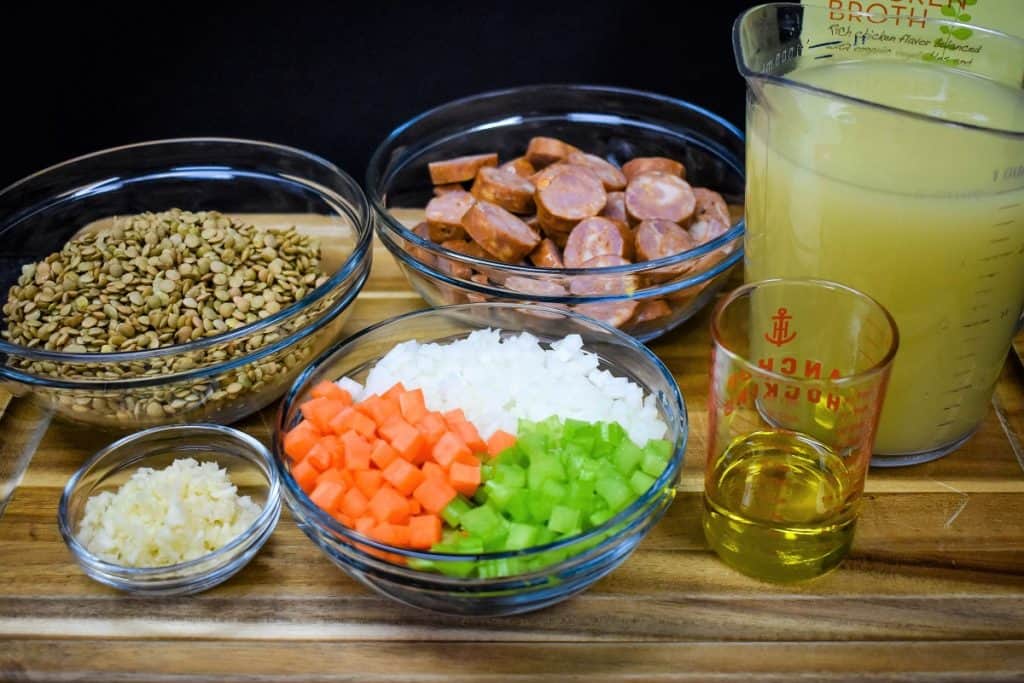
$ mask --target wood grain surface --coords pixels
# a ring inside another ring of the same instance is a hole
[[[1019,439],[1024,433],[1024,374],[1015,359],[1007,364],[987,419],[975,437],[950,457],[913,468],[871,471],[852,556],[836,572],[811,582],[786,587],[759,582],[727,569],[706,547],[699,523],[706,428],[708,341],[706,312],[651,345],[677,377],[691,416],[691,431],[679,496],[666,517],[621,568],[572,601],[535,613],[497,619],[454,618],[406,608],[373,594],[335,568],[298,530],[287,512],[262,552],[232,581],[198,596],[169,599],[135,598],[94,583],[79,571],[59,535],[55,520],[61,487],[85,458],[112,438],[56,422],[47,431],[0,524],[0,677],[16,680],[353,680],[528,680],[547,676],[555,680],[900,680],[987,681],[1024,679],[1024,476]],[[355,304],[346,333],[425,304],[409,287],[388,254],[378,245],[372,278]],[[260,439],[268,438],[274,414],[271,408],[239,424]],[[14,438],[10,407],[0,424],[0,439]]]

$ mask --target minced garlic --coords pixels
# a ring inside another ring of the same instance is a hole
[[[226,470],[211,462],[200,463],[191,458],[178,459],[165,469],[139,468],[116,493],[104,492],[91,497],[86,503],[78,534],[80,542],[93,554],[109,562],[132,567],[152,567],[169,565],[197,558],[224,546],[247,529],[258,516],[261,508],[247,496],[238,496],[236,487],[228,478]]]

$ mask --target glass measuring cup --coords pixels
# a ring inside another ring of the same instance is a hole
[[[853,289],[828,281],[775,279],[744,285],[721,300],[713,312],[708,454],[706,466],[703,524],[708,543],[726,563],[745,573],[777,582],[813,578],[837,566],[849,551],[890,369],[899,341],[895,323],[885,309],[869,297]]]
[[[820,277],[841,282],[870,294],[888,308],[900,326],[901,342],[875,444],[874,465],[899,465],[927,461],[950,452],[970,436],[984,417],[1024,302],[1024,39],[951,20],[946,12],[873,14],[787,3],[757,6],[739,17],[734,28],[734,46],[740,71],[748,82],[747,121],[746,274],[751,281],[774,277]],[[949,14],[965,17],[960,0],[951,0]]]

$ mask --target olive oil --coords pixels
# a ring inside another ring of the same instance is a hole
[[[850,550],[862,477],[848,473],[843,459],[821,442],[801,433],[783,430],[749,432],[735,439],[709,467],[705,487],[703,526],[708,542],[724,561],[740,571],[756,577],[776,581],[796,581],[818,576],[836,567]]]

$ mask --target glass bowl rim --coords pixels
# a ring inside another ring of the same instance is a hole
[[[342,537],[357,550],[359,544],[409,559],[457,562],[471,562],[530,557],[572,546],[602,535],[640,512],[661,496],[681,471],[689,433],[689,420],[684,399],[674,377],[662,361],[645,344],[605,323],[573,312],[541,305],[504,302],[480,302],[416,310],[378,322],[340,341],[325,351],[299,375],[280,403],[271,449],[275,466],[279,468],[283,491],[298,524],[311,523],[319,531]],[[667,382],[670,393],[665,399],[677,408],[681,426],[667,467],[647,490],[628,506],[601,524],[583,533],[543,545],[517,550],[471,554],[440,553],[401,548],[380,542],[346,527],[315,505],[297,485],[285,464],[282,439],[289,410],[310,376],[314,374],[333,356],[347,347],[359,343],[362,338],[387,326],[403,324],[412,318],[486,308],[521,309],[551,313],[590,324],[610,333],[649,361]],[[418,575],[433,576],[428,572],[416,571]],[[614,534],[605,540],[614,540],[618,535]]]
[[[58,506],[58,523],[61,536],[78,561],[88,565],[90,569],[116,575],[120,578],[140,582],[153,578],[162,578],[168,574],[187,574],[198,567],[217,559],[229,561],[236,551],[248,543],[279,515],[280,505],[281,480],[271,451],[254,437],[238,429],[211,423],[180,423],[153,427],[124,436],[98,451],[81,466],[64,486]],[[257,517],[246,529],[220,548],[193,559],[173,564],[155,567],[131,567],[110,562],[95,555],[82,545],[68,518],[70,500],[84,475],[102,460],[117,450],[162,432],[170,432],[189,429],[226,436],[241,443],[263,466],[259,469],[266,479],[267,489],[266,502]],[[219,565],[215,564],[202,572],[192,575],[198,578],[217,570]]]
[[[275,143],[241,138],[219,137],[187,137],[152,140],[111,147],[81,155],[55,164],[20,179],[0,190],[0,197],[19,190],[21,186],[46,174],[99,157],[128,150],[152,148],[163,145],[172,146],[215,143],[269,150],[302,158],[335,175],[354,192],[351,198],[343,197],[333,190],[318,183],[310,184],[308,189],[331,200],[352,223],[358,234],[355,247],[342,266],[323,283],[298,301],[263,319],[220,334],[185,343],[135,351],[103,353],[92,352],[80,353],[43,350],[14,344],[0,338],[0,353],[38,360],[65,363],[115,363],[145,360],[200,350],[258,333],[304,311],[326,296],[351,275],[369,250],[373,234],[373,215],[365,195],[354,178],[326,159],[301,149]],[[4,225],[22,220],[43,205],[49,206],[55,200],[52,196],[1,220]],[[89,185],[91,191],[100,188],[111,179],[105,179],[102,183]],[[59,199],[65,198],[72,192],[65,190],[55,196]],[[347,207],[350,202],[354,204],[359,216]]]
[[[366,171],[366,193],[374,213],[405,240],[430,253],[478,267],[495,268],[512,274],[533,275],[552,272],[551,268],[517,265],[465,255],[441,246],[414,233],[391,215],[384,203],[384,197],[378,189],[387,178],[381,176],[381,171],[385,165],[385,150],[411,127],[432,116],[472,105],[478,101],[518,95],[535,95],[566,91],[590,93],[596,95],[624,95],[661,103],[688,111],[725,128],[741,145],[746,140],[743,132],[725,118],[702,107],[681,99],[646,91],[621,87],[579,84],[536,84],[483,92],[447,102],[421,113],[396,127],[374,150]],[[659,259],[617,266],[593,268],[567,268],[557,269],[558,274],[575,275],[634,274],[657,268],[676,265],[721,247],[743,234],[745,227],[745,218],[741,218],[721,235],[692,249]],[[726,150],[716,148],[712,152],[734,170],[741,179],[745,179],[745,169],[741,159],[732,155],[726,156]]]

